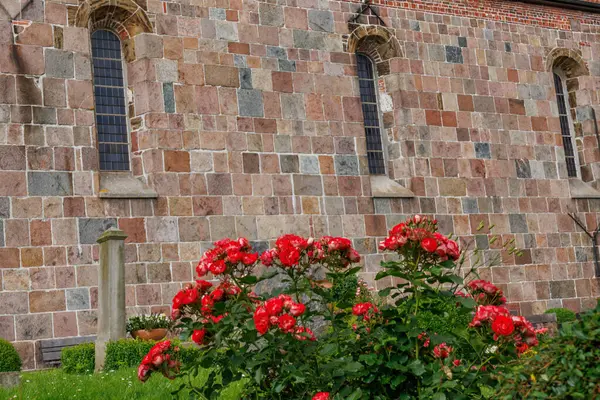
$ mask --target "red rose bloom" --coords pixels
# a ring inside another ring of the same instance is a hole
[[[366,314],[373,306],[374,305],[368,302],[366,303],[360,303],[353,306],[352,311],[354,315],[359,316]]]
[[[214,301],[218,301],[222,300],[225,294],[224,290],[220,288],[216,288],[210,295],[211,297]]]
[[[508,316],[502,315],[497,315],[492,324],[492,329],[497,335],[507,336],[513,333],[515,328],[512,318]]]
[[[460,359],[456,359],[453,361],[453,365],[456,367],[460,366],[461,365],[461,361]]]
[[[304,313],[306,308],[304,304],[300,303],[293,303],[291,307],[290,306],[290,311],[289,311],[292,316],[297,317],[303,314]]]
[[[436,251],[438,244],[436,240],[432,238],[426,238],[421,241],[421,247],[428,252],[432,253]]]
[[[255,310],[253,317],[255,327],[260,334],[264,334],[268,331],[269,327],[269,316],[265,307],[261,306]]]
[[[202,293],[204,293],[213,286],[212,283],[209,282],[205,280],[196,280],[196,286],[198,290]]]
[[[449,347],[446,343],[442,343],[436,346],[435,345],[433,352],[435,357],[438,358],[444,359],[448,357],[452,351],[453,349],[450,345]]]
[[[191,336],[191,340],[196,343],[196,344],[201,345],[203,344],[206,331],[205,329],[200,329],[202,330],[194,330],[192,335]]]
[[[312,400],[328,400],[330,396],[329,392],[319,392],[313,396]]]
[[[283,300],[279,298],[271,298],[265,302],[265,307],[267,312],[269,316],[276,316],[280,314],[283,310]]]
[[[284,332],[288,332],[292,330],[296,324],[296,319],[290,315],[285,314],[281,316],[280,316],[278,320],[278,324],[280,329]]]
[[[256,253],[245,253],[242,259],[243,264],[247,265],[251,265],[255,263],[258,259],[258,254]]]
[[[150,376],[151,369],[149,365],[143,363],[139,365],[138,370],[138,378],[141,382],[145,382]]]

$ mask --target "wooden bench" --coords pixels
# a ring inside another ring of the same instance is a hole
[[[84,343],[94,342],[96,340],[96,336],[85,336],[81,337],[77,337],[54,339],[40,340],[39,344],[43,363],[48,366],[59,366],[61,361],[61,352],[63,348],[70,347]]]

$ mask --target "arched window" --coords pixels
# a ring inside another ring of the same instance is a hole
[[[570,108],[564,73],[559,69],[554,69],[553,72],[554,82],[557,100],[559,119],[563,144],[568,175],[570,177],[578,177],[578,168],[577,155],[575,150],[571,117],[570,116]]]
[[[107,30],[97,30],[92,35],[92,52],[96,121],[97,134],[100,165],[100,170],[111,171],[122,171],[129,170],[129,145],[126,104],[121,43],[117,35]]]
[[[370,174],[379,175],[386,173],[385,162],[381,129],[381,124],[376,87],[376,78],[372,60],[367,56],[360,53],[356,53],[360,95],[362,106],[365,132],[367,144],[367,155],[369,170]]]

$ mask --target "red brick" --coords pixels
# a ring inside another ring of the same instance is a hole
[[[241,54],[246,54],[246,55],[250,54],[250,48],[249,44],[245,43],[229,42],[228,47],[229,54],[230,53]]]
[[[29,298],[30,312],[35,313],[41,312],[62,311],[66,309],[65,294],[63,290],[53,290],[51,291],[33,291],[29,293]]]
[[[118,221],[119,229],[123,230],[128,236],[124,243],[141,243],[146,242],[146,234],[144,220],[143,218],[120,218]]]
[[[293,91],[293,83],[292,74],[289,72],[272,71],[272,81],[273,91],[277,92],[281,92],[292,93]]]
[[[460,112],[461,111],[474,111],[473,97],[469,95],[459,95],[461,94],[457,95],[457,99]]]
[[[426,124],[432,126],[442,126],[441,115],[440,111],[436,110],[425,110]]]
[[[166,150],[164,153],[164,166],[166,172],[190,172],[190,157],[189,152],[185,151],[178,151]]]
[[[20,265],[20,253],[18,248],[0,248],[0,268],[18,268]]]
[[[30,230],[31,246],[40,246],[51,245],[52,243],[51,224],[50,220],[34,220],[30,222]]]
[[[225,66],[221,65],[205,65],[205,76],[206,84],[214,86],[239,87],[239,76],[238,69],[234,67]]]

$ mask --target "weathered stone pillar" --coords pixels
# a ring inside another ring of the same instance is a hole
[[[125,304],[124,247],[124,241],[127,236],[124,232],[113,227],[105,231],[97,240],[100,245],[100,258],[98,288],[98,330],[95,348],[95,372],[99,371],[104,367],[106,345],[107,341],[124,338],[126,333]]]

